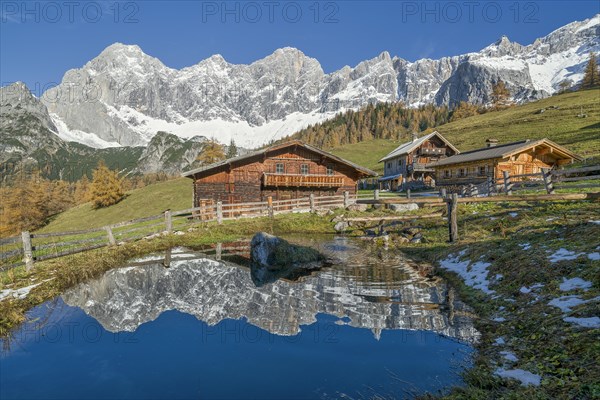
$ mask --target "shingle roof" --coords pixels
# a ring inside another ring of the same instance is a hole
[[[429,166],[436,167],[475,161],[487,159],[504,158],[532,147],[542,145],[550,146],[562,153],[567,157],[570,157],[574,159],[580,159],[582,158],[567,149],[547,139],[543,139],[535,141],[527,140],[505,144],[492,147],[483,148],[461,153],[441,160],[435,163],[429,164]]]
[[[402,144],[380,160],[378,162],[383,162],[390,159],[409,153],[416,148],[417,148],[426,141],[434,136],[438,136],[444,142],[457,153],[461,153],[455,147],[438,132],[434,130],[434,132],[417,139],[413,141]]]
[[[371,170],[322,150],[298,140],[295,140],[272,146],[259,150],[247,153],[243,155],[217,162],[213,164],[181,173],[183,177],[190,177],[201,172],[206,172],[219,169],[221,167],[262,155],[268,152],[296,145],[319,154],[330,159],[349,166],[369,176],[377,176],[378,174]]]

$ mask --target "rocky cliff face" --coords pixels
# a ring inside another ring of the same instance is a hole
[[[109,167],[119,169],[124,174],[136,171],[138,158],[142,152],[142,147],[124,147],[97,149],[61,138],[61,128],[57,125],[44,104],[29,91],[25,84],[19,82],[0,89],[0,183],[18,174],[33,170],[39,170],[44,177],[71,181],[79,179],[84,173],[89,176],[100,160],[104,160]]]
[[[179,70],[168,68],[159,60],[146,54],[137,46],[115,44],[108,47],[97,57],[81,68],[68,71],[60,85],[47,91],[42,97],[50,112],[70,130],[98,137],[102,144],[147,145],[157,131],[167,131],[184,138],[200,135],[213,136],[226,144],[233,137],[241,146],[252,147],[294,132],[310,124],[329,118],[341,110],[358,108],[372,102],[403,101],[412,106],[429,103],[453,105],[460,101],[487,103],[494,83],[500,79],[504,80],[516,101],[526,101],[543,97],[555,92],[563,79],[571,79],[575,84],[580,80],[590,50],[600,50],[600,14],[588,20],[571,23],[526,46],[511,41],[505,37],[478,52],[435,60],[425,59],[412,62],[384,53],[353,68],[347,67],[326,75],[318,61],[293,48],[283,48],[264,58],[248,65],[234,65],[215,55],[193,66]]]
[[[196,159],[203,149],[207,138],[197,137],[186,140],[165,132],[158,132],[144,149],[136,165],[135,171],[143,174],[157,172],[158,171],[173,175],[180,173],[181,171],[193,168],[197,163]]]
[[[60,146],[60,141],[54,133],[57,129],[50,117],[46,108],[29,90],[23,83],[19,82],[0,89],[0,132],[0,157],[0,161],[4,162],[9,154],[17,154],[26,155],[29,151],[36,150],[42,146],[49,144]]]
[[[246,318],[249,323],[278,335],[297,335],[300,331],[300,325],[315,323],[318,312],[340,317],[348,325],[372,330],[377,337],[383,329],[428,330],[467,341],[477,340],[478,334],[469,318],[460,315],[445,301],[447,288],[443,283],[430,281],[420,276],[411,267],[398,265],[389,270],[395,281],[378,285],[371,282],[362,282],[352,275],[352,268],[335,268],[306,277],[297,282],[279,281],[260,287],[254,286],[248,268],[204,258],[190,261],[175,261],[168,270],[159,264],[141,267],[128,267],[110,271],[101,278],[74,288],[63,295],[64,302],[79,307],[102,324],[109,331],[134,331],[143,323],[156,319],[162,312],[175,309],[194,316],[210,325],[217,325],[221,320]]]

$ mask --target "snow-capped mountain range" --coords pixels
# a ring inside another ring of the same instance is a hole
[[[146,54],[136,45],[113,44],[81,68],[67,71],[60,85],[45,92],[41,98],[49,112],[59,137],[93,147],[132,146],[147,145],[158,131],[170,132],[185,139],[200,135],[215,138],[226,144],[233,138],[238,145],[251,148],[293,133],[311,124],[323,121],[344,110],[357,109],[369,103],[403,101],[411,107],[429,103],[453,105],[461,101],[484,104],[489,102],[493,84],[500,79],[505,82],[515,100],[521,102],[546,97],[558,90],[560,82],[568,78],[575,84],[581,80],[589,52],[600,50],[600,13],[588,20],[570,23],[525,47],[504,37],[478,52],[433,60],[423,59],[411,62],[384,52],[370,60],[326,74],[317,60],[294,48],[283,48],[264,58],[248,65],[233,65],[218,54],[182,70],[169,68],[156,58]]]

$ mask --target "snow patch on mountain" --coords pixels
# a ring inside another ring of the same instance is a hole
[[[83,144],[93,148],[101,148],[122,147],[118,142],[109,142],[99,138],[98,136],[92,133],[85,132],[78,130],[70,130],[64,121],[63,122],[57,114],[50,114],[52,121],[57,129],[54,133],[63,140],[69,142],[75,142]]]

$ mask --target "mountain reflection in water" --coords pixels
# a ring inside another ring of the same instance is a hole
[[[476,341],[479,335],[475,329],[464,305],[454,299],[452,290],[440,278],[429,278],[419,273],[417,268],[401,256],[384,253],[376,258],[342,237],[332,241],[318,244],[319,250],[338,261],[333,266],[294,281],[281,280],[259,287],[253,283],[248,268],[226,261],[194,256],[184,250],[173,253],[170,268],[165,268],[159,260],[146,259],[143,266],[131,266],[109,271],[101,278],[78,286],[61,296],[68,305],[79,307],[110,332],[135,331],[141,324],[154,320],[164,311],[175,310],[189,314],[212,326],[224,320],[245,318],[250,324],[277,335],[297,335],[300,331],[300,326],[315,323],[318,314],[327,314],[339,318],[338,323],[371,330],[377,339],[383,330],[405,329],[430,331],[468,342]],[[235,254],[247,254],[243,248]],[[218,253],[216,258],[226,257]]]

